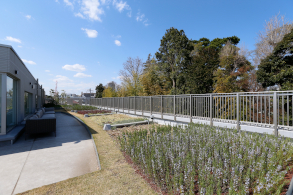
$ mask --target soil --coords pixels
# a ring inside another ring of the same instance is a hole
[[[150,186],[150,187],[158,193],[163,195],[167,195],[170,194],[166,191],[163,191],[157,183],[151,178],[146,174],[144,172],[140,167],[133,162],[130,156],[123,152],[123,154],[127,163],[130,164],[137,174],[139,174]],[[123,132],[131,132],[138,131],[142,129],[147,129],[151,127],[148,125],[137,125],[135,126],[131,126],[120,128],[118,128],[114,130],[108,130],[107,132],[115,142],[119,145],[118,138],[119,135],[122,135]],[[284,186],[281,194],[279,195],[286,195],[288,189],[292,178],[293,176],[293,162],[289,164],[291,168],[285,176],[285,186]],[[195,189],[195,194],[199,194],[198,187],[196,184]],[[249,194],[251,195],[253,194],[253,190],[251,188]],[[158,126],[158,123],[153,125]],[[223,195],[225,195],[228,193],[223,193]]]

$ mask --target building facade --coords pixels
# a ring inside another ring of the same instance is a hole
[[[1,90],[0,97],[0,135],[5,135],[11,130],[18,124],[22,122],[24,118],[35,112],[36,109],[41,108],[44,102],[45,92],[43,88],[39,84],[37,79],[35,79],[16,52],[12,47],[8,45],[4,45],[0,44],[0,86]]]

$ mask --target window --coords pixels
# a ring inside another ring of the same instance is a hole
[[[26,116],[32,113],[32,94],[27,92],[25,92],[24,95],[24,106],[25,116]]]
[[[17,81],[7,76],[7,83],[6,107],[6,132],[8,133],[16,124],[16,116],[17,108],[16,110],[17,102]]]

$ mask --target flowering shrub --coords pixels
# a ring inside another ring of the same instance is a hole
[[[100,114],[111,113],[111,111],[103,110],[83,110],[81,111],[76,112],[79,114]]]
[[[289,169],[289,163],[292,163],[293,148],[289,140],[279,139],[270,135],[261,135],[256,133],[250,134],[243,132],[237,134],[237,131],[224,129],[196,124],[191,124],[185,128],[165,126],[143,130],[131,133],[127,132],[118,137],[122,151],[126,152],[132,159],[135,163],[139,165],[143,171],[156,181],[157,184],[165,191],[177,194],[244,194],[280,194],[285,184],[284,177]]]

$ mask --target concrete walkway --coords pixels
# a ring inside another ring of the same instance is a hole
[[[56,113],[57,127],[57,137],[52,133],[41,135],[31,136],[25,142],[24,134],[11,146],[9,141],[7,142],[0,142],[0,195],[8,195],[15,194],[46,185],[54,183],[98,170],[98,163],[92,140],[84,127],[73,117],[60,113]]]

